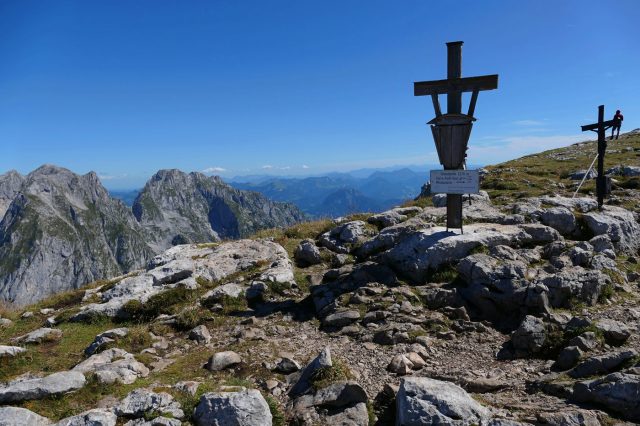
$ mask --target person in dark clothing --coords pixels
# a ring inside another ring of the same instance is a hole
[[[615,116],[614,114],[613,121],[614,123],[612,127],[612,131],[611,140],[613,140],[614,136],[614,134],[617,129],[616,139],[618,139],[622,122],[624,118],[620,110],[617,110]]]

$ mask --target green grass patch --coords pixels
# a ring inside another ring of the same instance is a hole
[[[310,379],[310,382],[314,389],[318,390],[326,387],[334,383],[352,379],[353,375],[345,363],[338,359],[334,359],[332,367],[324,367],[320,368],[313,373]]]

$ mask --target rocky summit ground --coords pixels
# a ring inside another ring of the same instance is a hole
[[[381,213],[300,224],[287,229],[261,231],[250,239],[206,244],[177,245],[152,259],[145,269],[60,295],[18,310],[4,309],[0,325],[0,425],[173,425],[184,424],[209,425],[423,425],[427,424],[480,425],[622,425],[640,423],[640,263],[640,227],[636,212],[614,202],[599,211],[593,198],[544,195],[491,197],[485,191],[464,204],[465,232],[445,230],[443,196]]]

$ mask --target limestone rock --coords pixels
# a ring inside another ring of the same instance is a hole
[[[123,327],[119,328],[108,330],[97,335],[92,343],[86,348],[84,352],[86,356],[90,356],[96,353],[102,348],[108,344],[114,342],[116,339],[126,337],[130,329]]]
[[[349,253],[352,246],[364,240],[368,233],[363,221],[351,221],[338,226],[335,228],[321,235],[318,240],[319,245],[323,246],[336,253]]]
[[[193,420],[197,426],[272,426],[272,416],[267,403],[261,393],[256,390],[243,390],[238,392],[223,392],[207,393],[203,395],[195,409],[193,416]]]
[[[360,315],[359,311],[353,310],[346,311],[342,311],[329,315],[322,320],[323,325],[326,327],[336,327],[340,328],[346,326],[355,322],[360,319]]]
[[[631,335],[631,331],[627,325],[621,322],[610,319],[601,319],[595,323],[596,328],[603,332],[605,340],[611,344],[617,345],[621,345],[625,343]]]
[[[636,422],[640,421],[640,406],[638,398],[640,394],[640,375],[621,373],[613,373],[602,378],[588,381],[578,382],[574,385],[572,398],[579,402],[589,402],[598,404],[618,413],[625,418]]]
[[[191,329],[188,336],[190,340],[194,340],[201,344],[206,344],[210,342],[212,337],[207,327],[203,324]]]
[[[71,417],[66,418],[59,421],[53,426],[115,426],[117,421],[117,416],[112,411],[104,409],[93,409]]]
[[[594,236],[604,235],[605,234],[609,236],[612,242],[617,249],[631,254],[634,254],[640,246],[640,225],[635,219],[633,213],[620,207],[610,206],[606,206],[602,212],[589,212],[584,215],[584,219],[587,226]]]
[[[0,345],[0,358],[10,358],[26,352],[26,349],[21,347]]]
[[[207,369],[213,371],[219,371],[233,366],[241,363],[242,361],[241,357],[236,352],[230,351],[226,351],[222,352],[219,352],[213,355],[209,360],[206,366]]]
[[[13,342],[27,344],[36,344],[44,342],[52,341],[56,341],[61,339],[63,334],[61,330],[57,329],[49,328],[40,328],[29,333],[12,339]]]
[[[406,426],[414,426],[430,424],[465,425],[485,423],[489,418],[489,410],[479,404],[457,385],[424,377],[409,377],[401,380],[400,388],[396,398],[396,424]]]
[[[571,211],[564,207],[556,207],[545,210],[541,215],[542,223],[555,229],[563,235],[570,235],[576,230],[577,224],[575,217]]]
[[[542,348],[546,339],[546,335],[544,322],[540,319],[529,315],[527,315],[518,328],[512,335],[512,343],[516,352],[516,356],[525,356],[538,353]]]
[[[176,418],[183,418],[184,414],[179,403],[169,394],[165,392],[161,392],[157,393],[146,389],[135,389],[128,394],[115,408],[115,412],[118,416],[137,417],[143,417],[145,413],[154,412],[165,414],[169,414]]]
[[[136,360],[133,355],[119,348],[112,348],[93,355],[75,366],[72,370],[84,373],[94,373],[100,383],[112,384],[110,383],[120,382],[124,384],[130,384],[139,378],[148,376],[149,370],[145,365]]]
[[[29,400],[40,399],[65,393],[82,388],[85,384],[86,380],[82,373],[75,371],[58,372],[42,378],[37,378],[18,380],[0,385],[0,403],[4,404]]]
[[[295,260],[302,266],[308,266],[318,264],[322,262],[321,254],[318,248],[315,244],[313,240],[307,239],[301,241],[295,250],[294,255]]]
[[[50,420],[24,408],[5,406],[7,407],[0,407],[0,426],[47,426],[52,424]]]
[[[319,355],[304,368],[296,382],[289,391],[289,395],[292,397],[296,397],[309,391],[311,387],[311,383],[310,380],[315,372],[323,368],[332,367],[333,363],[332,362],[330,349],[327,347],[321,351]]]
[[[581,378],[610,372],[618,368],[626,362],[638,356],[638,353],[634,350],[611,352],[603,355],[591,357],[585,360],[579,364],[568,373],[572,378]]]

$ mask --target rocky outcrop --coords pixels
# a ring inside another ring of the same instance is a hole
[[[218,176],[208,177],[200,173],[185,173],[174,169],[159,171],[149,180],[134,202],[132,209],[136,218],[148,233],[154,251],[159,252],[177,244],[208,242],[224,239],[235,239],[249,236],[260,229],[288,226],[303,220],[304,216],[300,210],[291,204],[274,202],[256,192],[237,190],[224,183]]]
[[[130,384],[134,382],[139,378],[148,376],[149,370],[145,365],[136,360],[133,355],[119,348],[113,348],[92,356],[75,366],[72,371],[84,373],[93,373],[100,383],[111,384],[117,382],[125,384]]]
[[[576,383],[573,390],[573,399],[580,402],[589,402],[598,404],[614,411],[633,421],[640,421],[640,400],[637,395],[640,395],[640,375],[621,373],[614,373],[599,379],[581,382]]]
[[[62,168],[47,165],[39,168],[25,177],[20,191],[11,202],[0,225],[0,300],[21,305],[32,303],[52,294],[79,287],[95,280],[118,275],[144,265],[153,255],[146,243],[143,229],[136,221],[130,211],[122,202],[112,199],[94,172],[81,176]]]
[[[165,392],[156,392],[145,389],[136,389],[131,392],[116,406],[114,411],[119,417],[140,418],[147,414],[156,413],[169,415],[174,418],[180,418],[184,417],[184,413],[180,404],[169,394]]]
[[[12,201],[19,193],[26,178],[14,170],[12,170],[4,174],[0,175],[0,221],[2,221],[4,215]]]

